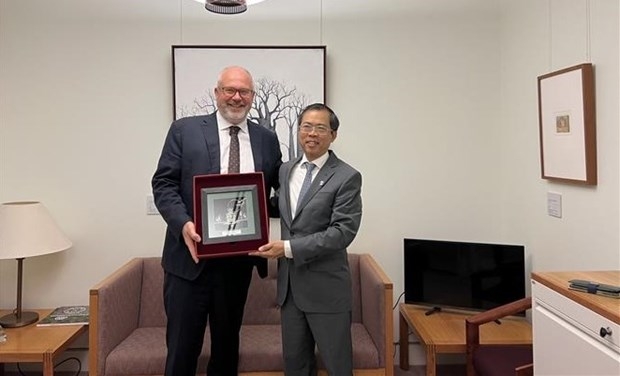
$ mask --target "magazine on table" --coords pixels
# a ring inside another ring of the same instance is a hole
[[[71,325],[83,325],[89,323],[89,306],[62,306],[55,309],[48,315],[42,319],[37,324],[37,326]]]

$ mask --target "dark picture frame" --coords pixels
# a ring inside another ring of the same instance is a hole
[[[233,65],[239,65],[249,70],[253,77],[256,92],[248,118],[252,121],[275,132],[278,136],[284,161],[295,159],[301,152],[297,140],[297,118],[303,108],[312,103],[318,102],[326,103],[325,69],[326,65],[326,46],[237,46],[215,45],[172,45],[173,86],[173,114],[174,120],[184,117],[210,114],[216,110],[214,94],[218,76],[223,68]]]
[[[594,77],[593,64],[585,63],[552,72],[538,77],[539,134],[540,142],[541,178],[550,180],[588,185],[597,185],[597,179],[595,104]]]
[[[198,257],[222,257],[246,254],[267,243],[269,235],[267,207],[264,181],[262,171],[256,173],[200,175],[194,177],[194,220],[196,231],[201,237],[201,242],[196,242]]]

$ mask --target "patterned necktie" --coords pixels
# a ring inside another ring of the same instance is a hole
[[[238,133],[240,129],[238,126],[231,126],[229,129],[229,133],[231,137],[230,141],[229,162],[228,169],[228,173],[240,173],[240,163],[239,146]]]
[[[303,181],[302,186],[300,190],[297,202],[297,209],[299,209],[300,204],[303,198],[309,189],[312,182],[312,172],[316,165],[312,163],[308,162],[304,162],[303,164],[306,168],[306,174]]]

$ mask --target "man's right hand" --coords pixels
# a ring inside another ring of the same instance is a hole
[[[183,238],[187,247],[188,247],[191,256],[195,263],[198,263],[199,261],[197,254],[196,242],[200,242],[201,238],[199,234],[197,234],[195,228],[195,224],[191,221],[189,221],[184,224],[182,231]]]

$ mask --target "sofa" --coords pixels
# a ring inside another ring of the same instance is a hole
[[[166,318],[163,306],[163,273],[160,257],[140,257],[132,259],[90,289],[89,376],[160,375],[164,373],[166,351],[165,338],[165,326]],[[352,337],[354,374],[368,376],[393,376],[393,284],[371,255],[350,253],[348,257],[353,283]],[[276,301],[276,280],[277,268],[275,260],[269,260],[268,276],[263,279],[258,276],[255,269],[248,296],[240,338],[239,374],[255,376],[283,375],[283,363],[281,345],[280,313]],[[205,372],[210,350],[208,328],[198,364],[199,375]],[[319,367],[322,362],[318,353]]]

